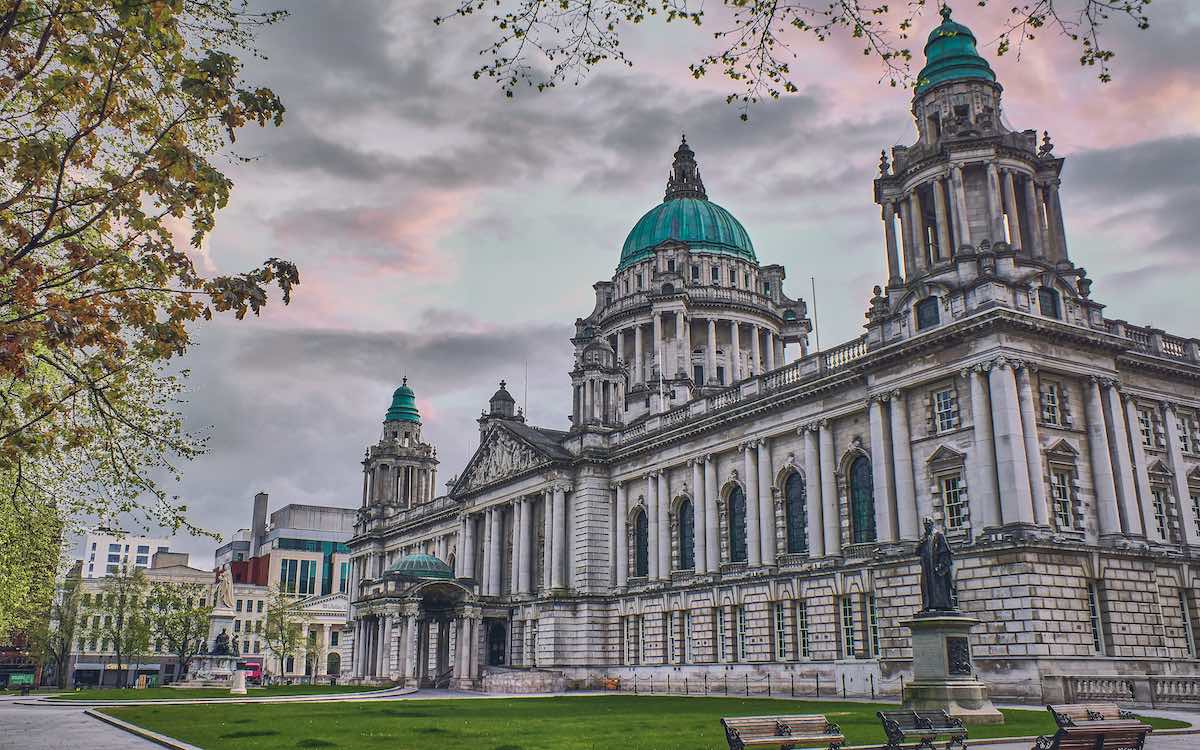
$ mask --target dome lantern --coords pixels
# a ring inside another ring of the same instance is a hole
[[[391,404],[385,415],[385,422],[392,422],[396,421],[411,422],[419,424],[421,420],[415,401],[415,395],[412,389],[407,386],[407,380],[405,376],[401,386],[394,391]]]
[[[996,83],[996,75],[988,63],[978,52],[976,46],[977,41],[972,31],[966,26],[952,20],[950,7],[944,4],[940,11],[942,23],[931,32],[924,48],[926,63],[918,75],[915,94],[919,95],[939,84],[957,80],[984,80]]]

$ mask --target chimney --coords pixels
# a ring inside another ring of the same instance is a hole
[[[260,492],[254,496],[251,544],[250,556],[257,556],[267,530],[268,493]]]

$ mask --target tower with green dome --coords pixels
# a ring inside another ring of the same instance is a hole
[[[405,376],[400,386],[394,390],[390,404],[384,416],[382,438],[377,444],[368,448],[364,458],[363,507],[369,513],[384,515],[432,501],[438,494],[436,485],[438,460],[436,448],[421,439],[421,419],[414,392]]]

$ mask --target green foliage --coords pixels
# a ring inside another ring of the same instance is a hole
[[[187,675],[191,660],[205,647],[209,629],[209,620],[213,607],[207,603],[208,587],[192,583],[158,582],[152,585],[147,604],[154,639],[162,641],[166,651],[176,656],[178,666],[176,675]]]
[[[135,567],[121,566],[118,571],[104,578],[97,593],[84,602],[81,615],[86,619],[86,625],[81,628],[83,638],[95,640],[102,651],[111,650],[119,679],[129,680],[124,672],[130,665],[134,665],[148,652],[152,635],[151,614],[146,605],[149,591],[149,583],[143,570]]]
[[[53,665],[56,683],[60,687],[65,687],[66,683],[68,659],[81,628],[82,600],[82,579],[78,567],[67,575],[56,592],[47,617],[31,618],[33,624],[25,630],[32,651],[44,666]]]
[[[281,697],[368,692],[380,690],[379,686],[363,685],[274,685],[263,687],[249,686],[248,696],[231,695],[228,688],[182,688],[170,687],[150,688],[134,691],[110,689],[86,689],[57,696],[52,700],[67,701],[88,701],[95,700],[116,701],[173,700],[193,698],[227,699],[233,701],[244,698]]]
[[[281,125],[285,107],[270,90],[243,82],[238,54],[251,53],[256,30],[281,19],[282,13],[251,13],[235,0],[8,0],[0,4],[0,489],[8,506],[0,507],[0,542],[25,534],[23,564],[42,571],[57,565],[59,541],[82,523],[121,531],[128,524],[177,530],[187,526],[185,506],[160,485],[161,478],[178,478],[177,465],[204,450],[204,439],[184,433],[177,410],[183,374],[170,375],[166,364],[191,346],[191,326],[224,311],[241,318],[267,304],[269,286],[279,287],[285,305],[300,277],[292,263],[275,258],[239,275],[205,277],[192,260],[229,199],[232,183],[216,165],[244,125]],[[0,636],[44,610],[53,574],[28,582],[5,552],[0,552]]]
[[[302,630],[296,597],[284,591],[282,585],[271,592],[262,634],[263,639],[277,660],[278,674],[283,674],[285,661],[288,656],[297,656],[305,642]]]
[[[915,21],[927,7],[941,8],[941,0],[919,0],[890,4],[876,0],[721,0],[722,11],[710,12],[720,25],[711,35],[718,49],[688,67],[696,79],[716,70],[739,87],[726,100],[741,104],[743,120],[752,103],[798,91],[792,46],[798,39],[809,38],[822,42],[842,35],[861,45],[863,55],[876,57],[882,65],[881,80],[892,86],[916,84],[910,67]],[[493,78],[509,98],[522,83],[541,92],[567,82],[577,85],[596,65],[611,62],[632,66],[620,43],[626,27],[655,18],[700,26],[707,20],[705,0],[453,0],[454,8],[434,22],[489,13],[496,32],[491,43],[479,52],[489,60],[475,69],[474,78]],[[1148,0],[1040,0],[1011,7],[1007,23],[997,33],[999,55],[1035,39],[1042,29],[1053,29],[1081,47],[1080,65],[1099,67],[1099,80],[1111,81],[1110,63],[1116,53],[1102,43],[1098,32],[1115,16],[1128,18],[1141,29],[1149,28]],[[984,7],[990,0],[975,0]]]

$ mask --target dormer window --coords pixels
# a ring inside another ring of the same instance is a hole
[[[675,259],[668,259],[667,264],[667,271],[672,273],[675,272]]]
[[[771,292],[771,287],[769,282],[763,282],[763,292],[764,296],[770,296]]]
[[[1039,309],[1044,316],[1056,319],[1061,319],[1061,311],[1060,296],[1058,292],[1052,288],[1048,287],[1039,287],[1038,292]]]
[[[639,273],[636,278],[637,280],[637,289],[640,290],[644,288],[644,279],[643,275]]]
[[[720,284],[720,268],[717,266],[713,266],[711,269],[711,279],[714,284]]]
[[[743,288],[750,289],[750,277],[748,272],[743,272]]]
[[[696,283],[700,283],[701,273],[699,265],[691,265],[691,280]]]
[[[915,313],[917,330],[924,330],[940,324],[939,298],[935,296],[924,299],[915,306]]]

